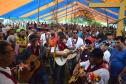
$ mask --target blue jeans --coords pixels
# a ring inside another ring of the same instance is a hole
[[[77,54],[76,57],[70,60],[68,60],[68,66],[69,72],[71,76],[73,75],[73,71],[79,60],[79,58]]]
[[[117,77],[118,76],[114,76],[110,75],[110,78],[108,82],[110,83],[108,84],[118,84]],[[120,83],[122,84],[126,84],[126,80],[125,80]]]
[[[29,84],[37,84],[38,82],[42,84],[48,84],[47,75],[46,73],[42,73],[44,74],[39,74],[35,75],[29,80]]]
[[[64,84],[65,79],[66,65],[65,63],[63,66],[60,66],[55,63],[55,68],[53,70],[53,74],[54,72],[53,76],[54,80],[53,78],[54,82],[52,83],[57,84]]]

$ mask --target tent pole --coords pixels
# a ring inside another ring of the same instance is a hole
[[[67,10],[68,0],[67,0],[66,9],[66,16],[65,25],[67,22],[66,23],[67,20]]]
[[[38,18],[37,27],[39,27],[39,12],[40,0],[38,0]]]
[[[57,6],[56,17],[56,24],[58,24],[58,20],[57,16],[58,10],[58,0],[57,1]]]

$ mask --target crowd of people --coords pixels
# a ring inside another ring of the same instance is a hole
[[[15,74],[17,74],[17,70],[16,66],[21,64],[24,63],[22,68],[24,68],[30,72],[32,68],[31,64],[27,64],[23,62],[27,61],[34,54],[37,58],[41,53],[45,52],[44,53],[40,58],[39,56],[40,65],[34,72],[32,76],[28,81],[29,84],[37,84],[39,83],[44,84],[48,84],[47,72],[45,64],[45,61],[49,61],[50,68],[50,72],[53,79],[53,84],[64,84],[65,79],[66,75],[66,68],[68,64],[68,67],[70,76],[74,75],[74,76],[78,75],[79,71],[80,68],[84,68],[84,69],[83,73],[79,76],[80,78],[83,82],[73,82],[70,84],[126,84],[126,40],[125,36],[126,36],[124,28],[121,32],[122,32],[122,36],[116,36],[116,28],[110,27],[109,28],[103,27],[98,27],[82,26],[74,24],[69,25],[67,24],[53,24],[39,23],[38,26],[35,22],[29,24],[29,22],[18,32],[14,31],[13,25],[9,25],[5,28],[3,24],[0,24],[0,84],[17,84],[14,73]],[[91,78],[89,82],[89,74],[93,73],[100,76],[100,77],[99,81],[91,80]],[[63,64],[61,64],[64,60],[68,58],[69,54],[69,52],[65,52],[66,49],[70,50],[69,51],[74,53],[74,57],[70,59],[69,59]],[[57,61],[58,57],[61,62]],[[76,50],[76,53],[72,52]],[[22,25],[24,25],[23,22]]]

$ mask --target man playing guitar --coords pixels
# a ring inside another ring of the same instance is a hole
[[[83,40],[81,38],[77,36],[78,31],[79,30],[75,29],[71,32],[73,33],[73,37],[72,37],[68,39],[66,44],[69,49],[73,50],[80,47],[80,46],[84,44]],[[68,61],[69,71],[72,76],[72,72],[74,68],[78,62],[78,57],[79,59],[78,55],[73,59],[71,60],[73,61],[69,60]],[[72,66],[70,66],[71,64],[72,62]],[[80,54],[80,53],[79,52],[79,54]]]
[[[103,51],[99,48],[94,48],[94,50],[92,52],[88,53],[89,57],[89,60],[85,61],[86,62],[81,62],[77,64],[73,72],[73,76],[74,74],[75,76],[80,68],[84,68],[85,72],[81,75],[82,80],[86,81],[84,82],[87,83],[86,79],[87,77],[87,73],[89,73],[94,72],[92,73],[100,75],[101,79],[99,80],[100,81],[95,83],[100,84],[107,84],[107,83],[109,79],[109,72],[104,64],[103,59]]]
[[[31,55],[35,55],[36,57],[41,53],[46,50],[45,54],[39,59],[40,63],[40,65],[35,71],[32,77],[30,78],[29,83],[30,84],[37,84],[35,83],[40,82],[42,84],[48,84],[47,75],[46,75],[45,60],[47,60],[49,58],[50,54],[50,49],[47,50],[46,49],[44,46],[40,45],[38,45],[38,36],[37,38],[36,34],[32,34],[31,36],[30,34],[29,40],[31,44],[32,45],[28,47],[23,50],[20,55],[16,57],[17,61],[18,64],[22,63],[28,59]],[[31,70],[30,66],[25,64],[24,67],[26,68],[30,71]]]
[[[64,84],[65,78],[66,66],[66,62],[64,65],[60,66],[55,62],[55,68],[53,70],[53,78],[54,76],[53,80],[53,84]],[[55,51],[54,50],[58,51],[62,51],[66,49],[67,47],[64,42],[63,42],[65,37],[64,33],[60,32],[58,34],[58,38],[56,47],[52,47],[51,50],[51,54],[53,55]],[[56,51],[55,56],[56,57],[61,57],[62,60],[62,56],[64,58],[67,58],[67,53],[57,53]],[[55,59],[55,58],[54,57],[54,59]]]

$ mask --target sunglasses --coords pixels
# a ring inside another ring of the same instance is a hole
[[[86,42],[86,44],[92,44],[92,42]]]
[[[77,32],[73,32],[73,34],[77,34]]]
[[[14,54],[16,52],[13,51],[9,51],[11,52],[1,52],[4,54]]]

